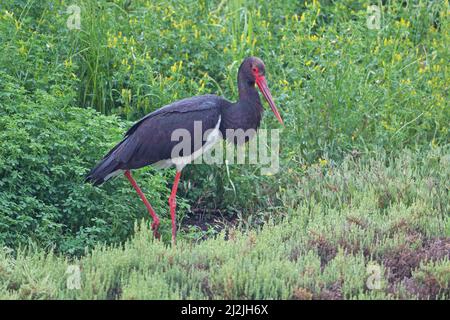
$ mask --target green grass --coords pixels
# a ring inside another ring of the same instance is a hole
[[[450,298],[449,259],[450,233],[448,182],[450,177],[448,150],[437,149],[424,155],[405,152],[403,156],[393,159],[381,156],[376,159],[346,159],[339,168],[323,167],[310,167],[302,177],[298,187],[285,192],[286,209],[259,230],[250,228],[244,232],[231,228],[217,236],[198,243],[180,240],[175,247],[153,240],[150,231],[143,223],[132,239],[121,246],[109,247],[99,246],[82,258],[72,260],[37,249],[19,250],[15,256],[2,249],[0,256],[0,297],[10,299],[55,299],[67,298],[90,299],[261,299],[269,298],[290,299],[337,299]],[[68,265],[77,265],[81,271],[81,289],[68,290],[66,286]],[[375,266],[379,272],[379,287],[369,290],[367,282],[372,273],[369,266]]]
[[[0,269],[0,293],[5,298],[288,298],[308,299],[369,298],[449,298],[449,112],[450,7],[448,1],[349,1],[176,1],[72,1],[81,8],[81,31],[67,28],[67,1],[3,0],[0,5],[0,243],[2,250]],[[265,60],[268,83],[286,125],[283,129],[268,110],[261,128],[281,128],[280,173],[260,176],[260,165],[211,166],[193,165],[184,169],[178,196],[179,243],[176,248],[170,248],[170,218],[167,201],[174,172],[144,169],[135,175],[161,218],[162,243],[149,238],[147,211],[124,179],[118,179],[99,189],[83,184],[83,176],[117,141],[135,119],[178,99],[210,92],[237,100],[236,73],[242,59],[252,54]],[[82,290],[66,290],[67,265],[76,264],[82,267]],[[381,6],[381,29],[367,29],[367,6],[373,4]],[[380,267],[383,275],[380,290],[368,290],[366,283],[372,263]]]

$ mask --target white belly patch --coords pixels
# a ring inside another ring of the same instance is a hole
[[[212,148],[216,142],[220,140],[221,136],[220,129],[219,129],[221,121],[221,117],[219,115],[219,119],[213,130],[207,135],[205,144],[200,148],[196,150],[191,154],[187,156],[173,158],[171,159],[162,160],[154,164],[157,165],[167,167],[171,165],[175,165],[178,171],[180,171],[188,164]]]

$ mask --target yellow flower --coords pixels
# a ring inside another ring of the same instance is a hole
[[[170,68],[173,73],[176,73],[178,69],[178,63],[176,62],[170,67],[172,68]]]
[[[432,149],[433,148],[434,148],[438,147],[438,143],[436,141],[434,137],[431,142]]]
[[[132,102],[131,101],[131,90],[129,89],[124,89],[124,88],[121,90],[121,94],[125,102],[126,101],[128,103]]]
[[[71,57],[70,59],[66,59],[64,62],[65,67],[68,68],[72,67],[72,62]]]
[[[328,163],[329,162],[325,159],[320,158],[319,161],[320,166],[326,166]]]
[[[384,46],[387,46],[393,44],[394,42],[392,38],[387,39],[385,38],[383,42]]]
[[[117,46],[117,44],[118,38],[116,37],[112,37],[114,38],[108,38],[108,42],[107,47],[109,48],[113,48]]]
[[[419,73],[422,74],[426,72],[429,68],[426,62],[425,61],[419,64]]]
[[[24,45],[22,45],[18,50],[21,55],[25,55],[27,51]]]
[[[199,91],[202,92],[204,90],[205,86],[205,82],[202,78],[202,80],[200,80],[200,86]]]
[[[5,10],[5,16],[11,18],[14,16],[14,12],[10,12],[7,10]]]
[[[388,124],[385,120],[382,120],[381,123],[384,128],[389,131],[394,131],[394,128]]]
[[[434,66],[433,64],[432,71],[435,72],[440,72],[441,68],[439,64],[435,64]]]
[[[409,79],[404,80],[406,79],[403,79],[399,82],[402,84],[406,84],[407,85],[411,84],[411,80],[408,78]]]
[[[180,60],[180,61],[174,63],[173,66],[170,67],[170,71],[171,69],[173,73],[175,73],[180,71],[182,66],[183,66],[183,61]]]
[[[397,23],[399,26],[408,28],[410,26],[410,22],[401,18],[399,22]]]

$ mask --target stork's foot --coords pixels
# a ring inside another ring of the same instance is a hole
[[[160,240],[160,234],[158,230],[159,224],[159,219],[158,221],[154,221],[151,225],[151,229],[153,232],[154,237],[159,240]]]

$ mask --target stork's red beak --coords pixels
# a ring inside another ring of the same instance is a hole
[[[264,76],[260,76],[256,77],[256,83],[272,110],[279,122],[284,126],[283,120],[282,119],[276,107],[269,89],[268,87]]]

